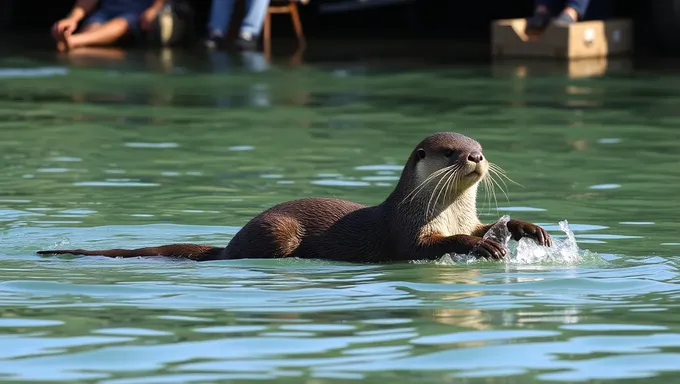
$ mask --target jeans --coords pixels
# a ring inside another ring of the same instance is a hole
[[[245,32],[256,36],[260,34],[262,28],[269,4],[270,0],[246,0],[246,11],[240,32]],[[209,31],[219,31],[226,35],[228,29],[235,2],[235,0],[212,0],[209,23],[208,26]]]
[[[583,18],[587,10],[590,0],[568,0],[566,6],[573,8],[579,15],[579,19]],[[538,6],[542,5],[546,7],[551,10],[555,8],[557,0],[535,0],[535,5]],[[564,3],[564,1],[560,1],[559,3]]]

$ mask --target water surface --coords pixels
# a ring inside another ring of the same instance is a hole
[[[531,73],[514,64],[475,67],[341,64],[270,65],[258,55],[238,57],[215,54],[206,58],[174,62],[166,56],[134,53],[117,61],[87,62],[13,56],[0,61],[0,149],[3,171],[0,175],[0,378],[7,381],[133,383],[247,382],[274,379],[280,382],[337,382],[354,381],[503,383],[606,381],[671,382],[680,378],[680,324],[678,320],[678,164],[680,148],[677,75],[628,69],[598,77],[572,78],[563,66]],[[458,131],[480,140],[489,159],[504,168],[520,186],[509,184],[508,198],[499,193],[497,202],[480,199],[481,219],[490,222],[505,214],[544,225],[557,238],[564,237],[557,223],[567,218],[581,249],[593,254],[580,262],[360,265],[294,260],[248,260],[196,263],[171,260],[37,257],[34,251],[56,247],[99,248],[190,242],[224,245],[249,218],[275,203],[306,196],[329,196],[377,205],[391,191],[413,144],[435,131]]]

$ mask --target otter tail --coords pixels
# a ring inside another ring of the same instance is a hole
[[[196,261],[204,261],[225,259],[224,248],[193,244],[172,244],[168,245],[135,249],[85,250],[81,249],[67,250],[54,250],[38,251],[37,253],[41,255],[50,255],[65,254],[95,256],[117,257],[128,258],[142,256],[155,256],[176,257],[188,259]]]

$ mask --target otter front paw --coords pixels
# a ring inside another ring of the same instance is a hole
[[[506,255],[508,251],[506,247],[495,241],[490,239],[484,239],[480,238],[478,242],[474,245],[469,253],[477,257],[482,257],[494,259],[503,259]]]
[[[541,227],[534,224],[518,220],[511,219],[507,223],[507,227],[511,234],[514,240],[519,241],[523,237],[528,237],[534,239],[539,245],[551,247],[552,245],[552,240],[549,234]]]

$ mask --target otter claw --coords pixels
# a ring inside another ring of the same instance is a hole
[[[475,256],[488,258],[501,260],[507,255],[507,249],[499,243],[493,240],[489,239],[482,239],[479,243],[474,246],[470,253]]]
[[[507,224],[507,229],[511,232],[513,240],[519,241],[523,237],[528,237],[536,241],[540,245],[550,247],[552,246],[552,239],[546,230],[541,227],[534,224],[517,220],[510,220]]]

